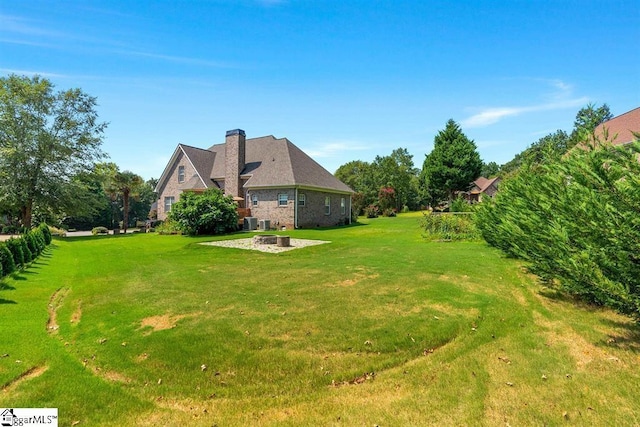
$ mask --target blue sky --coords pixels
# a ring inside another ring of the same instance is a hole
[[[146,178],[159,177],[178,142],[204,148],[223,141],[226,129],[243,128],[249,137],[271,135],[288,138],[332,172],[350,160],[371,161],[400,147],[408,149],[417,168],[432,149],[434,137],[450,118],[458,122],[467,136],[475,141],[483,161],[503,163],[541,137],[558,129],[571,130],[576,112],[589,103],[608,104],[615,116],[640,106],[640,3],[636,0],[582,1],[428,1],[241,0],[233,1],[0,1],[0,74],[44,75],[60,89],[79,87],[98,99],[100,119],[109,122],[103,146],[113,162]]]

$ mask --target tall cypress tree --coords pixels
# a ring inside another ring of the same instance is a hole
[[[452,201],[457,191],[465,191],[469,189],[470,183],[479,177],[483,164],[474,141],[470,140],[462,131],[460,127],[454,120],[450,119],[447,123],[445,129],[439,132],[434,139],[434,147],[431,153],[426,156],[423,166],[422,175],[422,181],[425,186],[430,201],[433,205],[448,199]]]

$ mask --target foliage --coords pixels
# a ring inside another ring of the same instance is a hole
[[[441,213],[427,212],[423,214],[421,226],[424,231],[423,237],[429,240],[448,241],[471,240],[475,240],[481,237],[475,225],[473,214],[469,213]]]
[[[163,235],[178,234],[182,234],[182,233],[177,224],[173,221],[168,219],[158,223],[155,227],[155,231],[159,234]]]
[[[352,208],[353,214],[357,220],[357,216],[364,213],[364,210],[367,205],[365,199],[365,197],[363,193],[361,193],[357,192],[352,195]]]
[[[421,177],[429,198],[429,202],[434,206],[443,201],[452,199],[457,191],[466,191],[470,185],[481,174],[482,163],[474,142],[469,140],[455,121],[449,120],[446,125],[445,129],[439,132],[434,139],[434,147],[431,153],[426,156],[424,163]]]
[[[111,197],[114,202],[120,196],[122,200],[122,207],[123,229],[125,234],[129,225],[129,204],[130,198],[138,198],[142,189],[144,186],[144,180],[139,176],[130,171],[119,171],[116,165],[116,167],[106,179],[105,190]],[[145,218],[149,211],[148,207],[145,216]]]
[[[36,256],[31,250],[28,245],[27,240],[27,239],[23,236],[17,239],[22,249],[24,264],[25,264],[29,263],[36,258]]]
[[[5,242],[0,242],[0,260],[1,270],[0,275],[8,275],[15,271],[16,267],[14,259],[12,254]]]
[[[362,161],[352,161],[340,166],[334,175],[353,189],[360,196],[353,205],[359,215],[367,206],[378,202],[379,188],[384,187],[390,187],[394,188],[396,195],[394,208],[398,210],[407,205],[411,208],[418,209],[421,203],[419,188],[418,170],[414,166],[412,157],[404,147],[393,150],[389,156],[376,156],[374,162],[370,163]]]
[[[16,267],[24,268],[27,262],[24,254],[22,244],[19,242],[23,239],[19,238],[12,238],[8,240],[7,239],[6,244],[12,255],[15,263]]]
[[[541,138],[532,144],[522,152],[515,155],[513,159],[502,166],[500,170],[501,175],[505,176],[514,173],[523,166],[531,167],[532,166],[556,161],[577,144],[592,141],[595,136],[594,132],[597,126],[607,120],[611,119],[612,115],[606,103],[600,107],[596,107],[592,104],[588,104],[587,106],[579,110],[574,121],[574,128],[570,134],[562,130],[558,130]]]
[[[49,227],[46,223],[41,223],[38,227],[41,231],[43,235],[45,242],[46,246],[50,244],[52,240],[52,235],[51,231]]]
[[[637,210],[640,205],[640,143],[619,147],[604,144],[598,148],[572,150],[569,155],[551,163],[524,168],[513,177],[502,182],[497,198],[480,206],[478,224],[483,236],[488,242],[509,254],[527,260],[532,271],[550,284],[558,283],[561,288],[590,302],[615,308],[624,313],[640,317],[640,217]]]
[[[368,218],[377,218],[379,214],[379,206],[375,204],[374,204],[367,206],[364,211],[364,215]]]
[[[40,245],[34,233],[30,231],[26,233],[21,237],[26,241],[26,242],[33,257],[33,259],[37,258],[40,255],[41,251]]]
[[[570,139],[571,139],[570,148],[580,143],[589,142],[593,141],[595,138],[595,131],[598,126],[604,122],[614,117],[606,103],[599,107],[596,107],[595,104],[589,103],[587,106],[578,111],[574,123],[574,127]]]
[[[213,234],[219,234],[230,231],[235,231],[237,227],[238,215],[236,209],[236,205],[231,196],[226,196],[218,189],[208,189],[203,194],[198,194],[191,192],[186,192],[182,193],[180,199],[173,205],[168,217],[183,233],[190,235]]]
[[[483,164],[480,175],[484,177],[489,178],[495,177],[499,175],[501,171],[500,165],[493,161],[492,161],[488,163],[483,163]]]
[[[108,234],[108,232],[109,232],[107,228],[102,226],[97,226],[99,227],[94,227],[91,231],[92,235],[104,234]]]
[[[463,197],[459,196],[458,196],[451,202],[449,208],[449,212],[470,212],[474,210],[473,206],[465,199]]]
[[[396,190],[392,187],[383,187],[379,189],[378,198],[378,205],[383,212],[388,210],[392,210],[396,208]]]
[[[28,230],[31,226],[33,212],[39,209],[49,215],[60,212],[69,212],[85,209],[83,197],[88,192],[80,183],[73,179],[75,175],[89,169],[103,154],[100,149],[105,123],[97,122],[96,99],[75,88],[54,93],[54,86],[49,80],[36,76],[32,78],[13,74],[8,77],[0,78],[0,202],[20,215],[22,223]]]
[[[503,175],[515,172],[520,168],[524,166],[530,166],[557,161],[561,156],[565,154],[571,145],[571,141],[569,136],[565,131],[557,130],[556,132],[548,135],[541,138],[526,149],[521,153],[517,154],[513,159],[502,166],[501,171]]]

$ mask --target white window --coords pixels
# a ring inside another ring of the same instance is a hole
[[[257,194],[252,194],[251,198],[252,202],[252,206],[258,206],[258,198]]]
[[[185,167],[183,166],[179,166],[178,169],[178,181],[179,183],[183,183],[185,180]]]
[[[328,196],[326,196],[325,199],[325,215],[330,215],[331,213],[331,198]]]
[[[298,206],[304,207],[306,203],[306,198],[305,194],[298,194]]]
[[[167,213],[171,211],[172,206],[175,202],[175,197],[173,196],[169,196],[164,198],[164,212]]]
[[[278,206],[282,207],[286,207],[288,204],[288,194],[286,193],[282,193],[278,194]]]
[[[346,204],[345,199],[343,196],[341,199],[341,214],[344,215],[345,215],[346,211]]]

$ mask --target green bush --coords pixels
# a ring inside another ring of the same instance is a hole
[[[30,231],[24,234],[23,234],[22,238],[26,240],[28,246],[33,256],[33,259],[37,258],[40,254],[39,247],[38,243],[34,234]]]
[[[46,247],[46,243],[44,235],[41,229],[37,228],[31,231],[35,239],[38,249],[38,253],[41,254],[44,250]]]
[[[38,228],[40,229],[43,235],[45,240],[45,244],[48,245],[51,243],[52,239],[52,235],[51,231],[49,227],[46,223],[41,223]]]
[[[423,218],[421,222],[421,226],[424,231],[423,237],[430,240],[452,241],[465,240],[475,240],[481,237],[474,223],[474,215],[469,213],[464,214],[444,213],[438,213],[428,212],[423,214]]]
[[[170,221],[174,222],[177,228],[184,233],[189,235],[218,234],[237,230],[237,225],[238,217],[235,204],[231,196],[226,196],[218,189],[208,189],[204,193],[200,194],[189,192],[182,193],[179,201],[174,204],[168,216]]]
[[[15,271],[16,268],[13,256],[7,246],[5,242],[0,242],[0,265],[2,265],[2,275],[6,275],[10,274]]]
[[[98,227],[94,227],[91,231],[92,235],[104,234],[108,234],[108,230],[106,227],[100,226]]]
[[[26,239],[23,237],[17,239],[22,249],[25,265],[31,262],[35,257],[33,253],[30,249]]]
[[[23,269],[26,264],[22,246],[20,242],[21,238],[12,238],[8,240],[7,239],[6,244],[12,255],[17,268],[19,266]]]
[[[509,254],[527,261],[530,270],[548,283],[595,304],[605,305],[640,318],[640,175],[640,142],[617,148],[606,144],[595,149],[575,149],[567,156],[549,164],[524,168],[513,177],[501,183],[501,188],[494,200],[481,204],[478,214],[478,225],[485,240]]]

